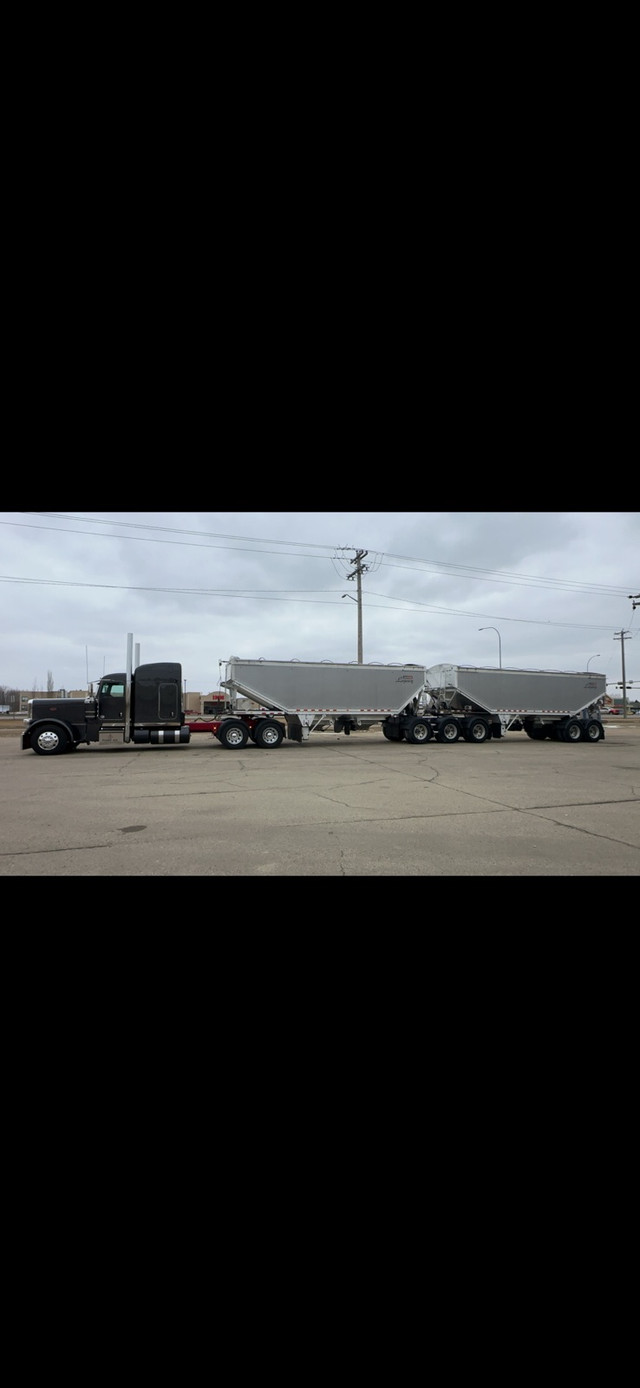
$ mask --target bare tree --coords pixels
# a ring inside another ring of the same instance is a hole
[[[54,686],[53,675],[50,669],[47,673],[47,683],[46,688],[48,693],[50,694],[54,692]]]
[[[15,712],[19,707],[19,692],[14,688],[0,684],[0,704],[8,705],[11,712]]]

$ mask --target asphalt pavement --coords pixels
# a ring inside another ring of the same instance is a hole
[[[188,747],[91,746],[51,759],[20,750],[20,730],[0,736],[0,875],[4,877],[419,877],[631,877],[640,875],[640,719],[609,720],[604,740],[595,744],[535,742],[518,732],[480,746],[431,742],[423,746],[387,741],[378,729],[352,734],[314,733],[305,745],[285,741],[276,749],[225,750],[208,734],[194,735]],[[203,908],[193,900],[187,909],[191,916]]]

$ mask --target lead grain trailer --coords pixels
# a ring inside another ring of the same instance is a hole
[[[606,691],[606,675],[589,672],[561,672],[518,669],[501,669],[445,664],[427,668],[430,711],[437,720],[439,741],[455,742],[461,737],[476,743],[503,736],[509,730],[523,730],[532,740],[583,741],[594,743],[604,739],[601,711]]]
[[[371,664],[243,659],[233,657],[219,664],[225,671],[220,683],[226,694],[224,714],[208,725],[223,747],[230,749],[243,748],[250,738],[258,747],[278,747],[286,735],[289,740],[306,743],[312,731],[328,727],[345,734],[380,724],[387,739],[419,743],[429,740],[430,732],[423,711],[427,701],[426,671],[423,666],[411,664]]]

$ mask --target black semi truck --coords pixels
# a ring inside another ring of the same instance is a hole
[[[49,756],[73,751],[81,744],[119,741],[136,744],[189,744],[191,732],[182,707],[182,668],[178,662],[143,664],[132,670],[132,636],[128,638],[127,671],[102,676],[95,694],[91,693],[85,698],[58,698],[54,696],[29,700],[30,715],[21,738],[22,749]]]

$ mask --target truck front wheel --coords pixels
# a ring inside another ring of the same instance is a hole
[[[70,745],[70,738],[64,729],[54,724],[48,725],[44,724],[32,735],[31,746],[35,753],[45,756],[57,755],[66,752]]]

